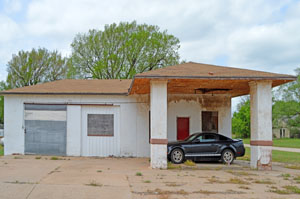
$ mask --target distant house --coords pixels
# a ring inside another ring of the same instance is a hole
[[[280,128],[273,128],[272,133],[273,131],[273,138],[290,138],[290,130],[288,128],[284,127]]]
[[[38,154],[72,156],[94,156],[151,157],[151,167],[156,168],[167,168],[167,141],[182,140],[192,133],[206,131],[219,133],[231,137],[231,98],[251,94],[251,148],[255,149],[256,153],[251,154],[251,168],[271,168],[271,161],[270,157],[272,141],[272,88],[296,80],[294,76],[242,69],[189,62],[138,74],[131,80],[120,80],[116,79],[104,80],[62,80],[0,92],[4,97],[5,156],[16,153],[25,154]],[[207,149],[207,156],[221,156],[213,147]]]

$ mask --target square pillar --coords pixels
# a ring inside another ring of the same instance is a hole
[[[251,119],[251,139],[250,143],[251,147],[251,159],[250,164],[251,168],[256,168],[260,170],[272,170],[272,109],[272,81],[254,81],[249,83],[250,89],[250,97]]]
[[[163,168],[163,169],[167,168],[167,141],[168,143],[167,136],[167,81],[157,80],[151,80],[150,85],[150,95],[151,127],[151,138],[150,142],[151,146],[151,167],[154,168]]]

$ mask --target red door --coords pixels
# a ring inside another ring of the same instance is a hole
[[[187,117],[178,117],[177,120],[177,140],[184,140],[185,138],[189,136],[189,118]]]

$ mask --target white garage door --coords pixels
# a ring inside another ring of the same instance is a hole
[[[120,136],[119,123],[120,125],[119,116],[119,107],[115,106],[82,106],[82,150],[81,152],[82,156],[99,156],[103,157],[112,156],[120,156]]]

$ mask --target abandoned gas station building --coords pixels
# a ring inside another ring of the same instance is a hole
[[[131,80],[62,80],[4,91],[5,107],[4,111],[5,155],[14,154],[38,154],[72,156],[97,156],[150,157],[152,168],[167,168],[167,141],[182,140],[193,132],[209,131],[216,132],[231,137],[231,99],[235,97],[250,94],[251,102],[251,167],[256,168],[271,168],[272,124],[272,88],[279,85],[295,80],[294,76],[212,65],[191,62],[163,68],[138,74]]]

